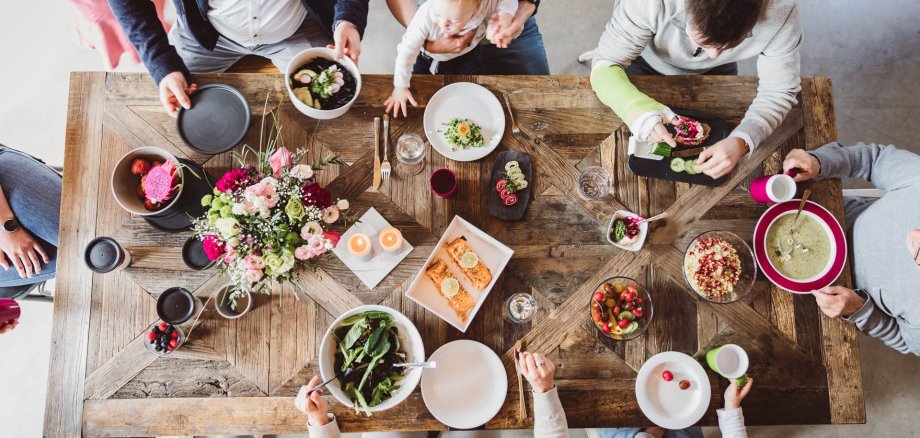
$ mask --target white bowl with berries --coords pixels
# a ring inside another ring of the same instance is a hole
[[[180,327],[158,320],[152,324],[145,332],[144,339],[145,346],[150,353],[161,356],[169,355],[179,348],[185,341],[185,334]]]

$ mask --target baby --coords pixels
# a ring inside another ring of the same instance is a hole
[[[408,26],[405,34],[397,48],[397,56],[395,66],[393,94],[385,101],[387,113],[392,109],[395,118],[401,110],[407,116],[407,101],[417,107],[417,103],[408,89],[416,58],[423,56],[431,59],[430,73],[437,74],[439,63],[479,55],[473,52],[480,41],[487,37],[486,23],[493,14],[497,14],[497,24],[500,30],[509,27],[517,10],[518,0],[430,0],[421,5]],[[436,40],[444,36],[466,35],[469,31],[476,33],[468,47],[458,53],[446,54],[425,53],[420,55],[426,42]],[[510,40],[490,31],[488,37],[491,42],[500,48],[506,48]],[[425,72],[416,70],[415,74]],[[469,74],[478,72],[461,72]]]

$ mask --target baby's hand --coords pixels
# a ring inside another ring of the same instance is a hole
[[[500,48],[507,48],[511,41],[515,38],[517,31],[513,27],[514,15],[507,13],[501,13],[494,17],[490,21],[487,36],[491,43]]]
[[[399,110],[402,109],[403,115],[407,117],[407,101],[411,102],[412,106],[418,106],[409,89],[404,87],[395,87],[390,97],[388,97],[384,103],[386,106],[385,112],[388,113],[392,110],[393,117],[398,117]]]

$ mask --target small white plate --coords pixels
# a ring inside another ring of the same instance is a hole
[[[406,296],[441,318],[462,332],[465,332],[512,256],[513,250],[459,216],[455,216],[406,292]],[[476,305],[468,314],[466,320],[462,321],[450,307],[447,301],[438,291],[433,281],[424,272],[437,258],[443,259],[454,276],[476,301]],[[453,261],[445,248],[446,244],[461,236],[465,237],[469,244],[492,273],[492,281],[481,291],[475,288]]]
[[[496,353],[481,343],[469,340],[457,340],[444,345],[434,352],[428,360],[437,362],[439,367],[424,370],[421,383],[421,391],[425,405],[436,419],[449,427],[459,429],[471,429],[485,424],[499,412],[505,400],[508,382],[504,366]]]
[[[648,359],[639,370],[635,386],[637,400],[640,408],[647,418],[657,425],[666,429],[675,430],[687,428],[698,422],[706,412],[711,398],[711,390],[708,377],[700,364],[691,357],[683,353],[670,351],[660,353]],[[679,388],[680,380],[688,380],[692,385],[684,391]],[[672,381],[665,381],[662,377],[663,371],[670,371],[673,375]]]
[[[424,114],[424,129],[430,144],[443,156],[456,161],[474,161],[485,157],[497,147],[505,131],[505,115],[499,100],[487,89],[477,84],[465,82],[449,84],[436,92],[428,102]],[[443,133],[447,128],[446,124],[453,118],[467,119],[480,126],[484,142],[483,147],[453,150],[444,137]]]
[[[608,242],[619,248],[630,251],[639,251],[644,244],[648,233],[648,222],[639,223],[639,234],[631,245],[621,245],[614,241],[611,235],[610,231],[613,227],[615,220],[621,218],[627,218],[640,217],[636,214],[625,210],[617,210],[612,216],[606,232]]]

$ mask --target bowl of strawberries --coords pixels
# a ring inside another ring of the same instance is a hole
[[[605,336],[612,339],[622,341],[634,339],[644,333],[652,321],[653,313],[653,308],[651,296],[648,290],[633,279],[626,277],[612,277],[602,282],[591,294],[589,306],[592,320],[599,331]]]
[[[120,206],[130,213],[140,216],[153,216],[168,213],[180,197],[183,185],[183,173],[181,164],[173,155],[162,149],[154,147],[141,147],[128,152],[118,161],[113,170],[111,183],[113,195]]]

